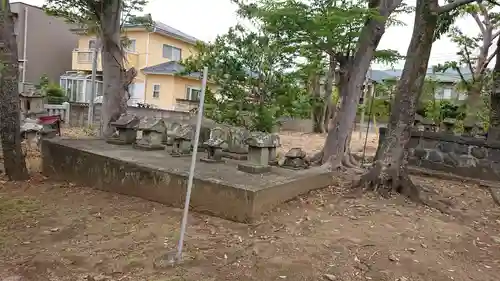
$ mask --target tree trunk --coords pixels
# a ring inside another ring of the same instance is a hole
[[[437,13],[432,13],[433,7],[437,7],[437,0],[417,0],[414,27],[411,41],[407,53],[407,57],[402,75],[397,85],[396,96],[391,111],[389,126],[387,133],[379,149],[380,151],[370,171],[362,177],[359,186],[377,190],[387,197],[392,190],[403,193],[413,200],[420,202],[419,191],[412,183],[406,171],[406,157],[407,151],[406,146],[410,138],[411,129],[414,120],[417,102],[423,86],[433,41],[433,36],[437,27]]]
[[[495,142],[500,141],[500,57],[497,54],[495,64],[493,71],[493,84],[492,91],[490,94],[490,109],[489,124],[488,135],[487,142]],[[500,40],[497,40],[497,50],[500,50]]]
[[[482,99],[481,94],[482,88],[482,84],[479,80],[471,85],[471,87],[467,94],[466,103],[466,116],[465,120],[468,122],[476,123],[478,120],[478,116],[480,112],[482,109]]]
[[[14,24],[10,9],[10,5],[8,1],[2,1],[2,11],[0,14],[0,60],[1,64],[0,69],[0,135],[3,151],[4,166],[6,174],[10,180],[25,180],[29,178],[21,146],[20,121],[20,102],[18,88],[18,59],[16,39],[14,33]]]
[[[344,76],[340,78],[339,87],[339,97],[343,97],[340,108],[332,122],[324,145],[322,164],[330,164],[332,168],[339,168],[347,150],[346,143],[353,129],[358,103],[365,78],[375,51],[385,30],[385,26],[388,17],[401,2],[401,0],[383,0],[375,4],[372,0],[369,7],[374,8],[378,6],[380,16],[369,19],[362,31],[360,37],[355,54],[353,58],[348,58],[340,59],[339,63]]]
[[[322,100],[320,93],[320,76],[316,73],[312,73],[309,82],[309,93],[312,97],[313,101],[312,112],[313,130],[314,133],[325,133],[323,125],[324,121],[324,111],[323,106],[324,102]]]
[[[108,137],[114,132],[109,123],[117,120],[121,114],[126,113],[128,96],[127,89],[127,73],[124,68],[125,58],[121,43],[121,5],[123,4],[121,0],[112,0],[109,5],[104,5],[104,9],[101,16],[102,56],[103,80],[103,101],[101,117],[101,131],[104,137]]]
[[[330,120],[333,110],[333,104],[332,100],[333,92],[333,86],[335,79],[336,62],[335,59],[334,54],[329,54],[328,58],[329,58],[329,65],[328,69],[327,78],[325,82],[325,91],[323,121],[324,132],[327,132],[328,130]]]

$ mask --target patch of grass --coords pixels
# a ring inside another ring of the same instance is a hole
[[[40,208],[40,203],[36,200],[32,198],[23,197],[19,198],[9,198],[5,196],[0,195],[0,224],[5,225],[9,223],[25,219],[27,217],[32,217]]]

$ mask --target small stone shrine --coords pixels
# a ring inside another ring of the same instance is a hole
[[[223,129],[219,127],[216,127],[210,130],[210,136],[208,140],[203,143],[205,148],[207,152],[207,156],[200,159],[200,161],[210,163],[214,163],[225,162],[222,158],[222,148],[226,141],[226,135]]]
[[[115,128],[115,132],[105,141],[111,144],[126,145],[131,145],[135,143],[137,134],[136,130],[136,126],[138,125],[140,121],[138,117],[134,115],[128,114],[122,114],[119,119],[111,123],[111,126]]]
[[[245,143],[246,139],[250,136],[250,132],[247,129],[239,127],[232,127],[228,127],[227,147],[225,157],[232,159],[239,160],[247,160],[247,156],[249,152],[249,146]]]
[[[306,157],[306,153],[300,148],[292,148],[285,154],[284,158],[279,161],[279,166],[283,168],[294,169],[294,170],[305,169],[309,168],[310,164],[307,158]]]
[[[271,168],[269,161],[270,149],[276,148],[277,144],[276,139],[273,135],[267,133],[261,132],[252,132],[246,140],[246,144],[248,145],[248,160],[244,163],[238,164],[238,170],[253,174],[270,172]]]
[[[166,126],[163,119],[159,119],[148,117],[146,117],[141,119],[136,130],[140,130],[142,133],[142,138],[134,143],[134,148],[145,150],[163,150],[164,148],[162,141],[166,131]]]
[[[443,132],[449,134],[454,134],[454,128],[456,121],[455,119],[451,118],[445,118],[442,123],[443,123],[444,128]]]
[[[413,125],[418,131],[424,131],[425,129],[423,122],[423,118],[424,119],[421,115],[417,114],[416,113]]]
[[[191,125],[187,124],[181,124],[176,130],[172,132],[172,148],[170,152],[171,156],[176,157],[187,156],[191,155],[192,146],[191,141],[193,137],[193,130]]]
[[[177,122],[171,122],[173,123],[168,123],[168,125],[166,125],[166,132],[163,139],[163,144],[167,146],[172,146],[173,144],[173,138],[174,132],[178,130],[181,126],[181,124]]]
[[[427,118],[425,118],[422,120],[422,124],[424,128],[424,132],[425,131],[435,132],[437,127],[435,122],[431,119]]]

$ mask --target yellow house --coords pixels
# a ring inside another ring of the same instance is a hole
[[[149,104],[159,108],[173,110],[190,108],[197,101],[201,88],[200,73],[194,73],[184,76],[175,75],[183,71],[183,67],[179,63],[179,61],[195,54],[194,46],[198,40],[191,36],[160,22],[155,22],[152,28],[147,29],[143,26],[125,26],[123,36],[127,37],[129,43],[125,49],[127,68],[134,67],[138,70],[138,75],[128,91],[132,94],[128,105],[135,105],[139,103]],[[78,47],[73,51],[72,64],[72,70],[61,76],[60,84],[66,90],[70,100],[80,102],[89,102],[91,95],[92,50],[96,47],[96,37],[87,34],[82,28],[72,30],[79,35]],[[97,76],[97,97],[102,96],[102,76],[101,55],[98,51]],[[98,97],[95,102],[100,102]]]

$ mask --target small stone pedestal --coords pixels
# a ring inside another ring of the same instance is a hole
[[[138,125],[140,120],[134,115],[122,114],[119,119],[111,124],[115,129],[115,133],[105,141],[110,144],[127,145],[135,143],[137,134],[136,130],[136,126]]]
[[[270,148],[276,148],[276,144],[275,139],[272,135],[265,133],[257,132],[252,134],[246,141],[248,148],[248,160],[244,163],[238,164],[238,170],[254,174],[259,174],[269,172],[271,171],[271,167],[269,164]]]
[[[296,170],[306,169],[309,168],[310,164],[308,160],[306,158],[306,153],[300,148],[292,148],[285,154],[285,158],[280,166],[283,168],[286,168]]]
[[[166,125],[162,119],[147,118],[143,118],[140,122],[137,129],[142,131],[142,138],[134,144],[134,148],[145,150],[162,150],[165,148],[162,142],[166,129]]]

